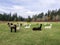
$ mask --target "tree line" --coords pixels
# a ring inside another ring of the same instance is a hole
[[[4,14],[0,14],[0,21],[25,21],[25,18],[21,17],[22,16],[17,16],[17,13],[15,13],[12,15],[11,13],[7,14],[8,13],[2,13]]]
[[[44,14],[43,12],[36,15],[33,15],[32,19],[34,20],[32,21],[60,21],[60,9],[56,10],[58,9],[54,10],[50,11],[52,10],[48,10],[48,12]]]
[[[60,9],[56,10],[51,10],[53,11],[49,10],[48,11],[48,12],[44,14],[44,12],[37,14],[33,15],[32,17],[28,16],[28,18],[25,18],[21,16],[17,16],[17,13],[14,13],[13,16],[10,12],[9,14],[5,13],[1,14],[0,12],[0,21],[29,21],[27,22],[34,21],[60,21]]]

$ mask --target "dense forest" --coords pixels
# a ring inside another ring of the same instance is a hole
[[[12,15],[11,13],[7,14],[8,13],[2,13],[4,14],[0,14],[0,21],[24,21],[26,19],[20,16],[17,16],[17,13],[15,13]]]
[[[60,9],[56,10],[58,9],[54,10],[50,11],[52,10],[48,10],[48,12],[44,14],[44,12],[42,12],[38,14],[31,16],[33,17],[28,16],[28,18],[25,18],[21,16],[18,16],[17,13],[14,13],[13,16],[10,12],[9,14],[5,13],[1,14],[0,12],[0,21],[29,21],[27,22],[34,21],[60,21]]]

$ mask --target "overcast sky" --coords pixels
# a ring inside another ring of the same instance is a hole
[[[48,10],[52,10],[59,9],[60,7],[60,0],[0,0],[0,13],[4,12],[8,13],[12,12],[10,13],[15,13],[16,11],[18,15],[25,17],[31,16],[35,14],[38,14],[42,12],[47,12]]]

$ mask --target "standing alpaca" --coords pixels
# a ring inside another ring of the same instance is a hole
[[[41,30],[42,26],[42,24],[40,24],[40,27],[34,27],[33,30]]]
[[[15,31],[16,33],[16,27],[18,26],[14,25],[12,24],[14,23],[8,23],[9,28],[10,27],[12,33],[13,28]]]

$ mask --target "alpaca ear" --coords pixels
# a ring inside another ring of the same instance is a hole
[[[6,24],[9,25],[9,23]]]

